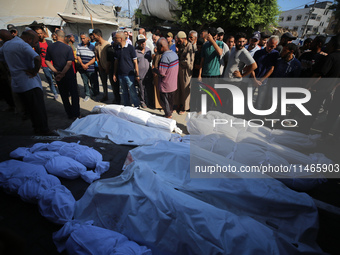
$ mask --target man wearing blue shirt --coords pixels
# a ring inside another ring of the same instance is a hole
[[[117,75],[119,82],[123,89],[123,97],[125,106],[131,106],[130,99],[136,108],[141,104],[137,94],[135,84],[135,80],[139,83],[140,79],[137,58],[135,50],[133,46],[127,43],[126,38],[123,32],[118,32],[116,35],[116,39],[118,46],[116,53],[114,68],[113,80],[117,82]]]
[[[31,30],[23,32],[21,38],[17,36],[10,40],[4,43],[3,47],[0,48],[0,61],[6,61],[10,71],[12,79],[11,83],[12,91],[18,94],[30,116],[35,134],[44,135],[51,135],[52,133],[48,127],[47,115],[43,95],[41,80],[38,74],[41,64],[41,57],[31,48],[39,42],[38,34]]]

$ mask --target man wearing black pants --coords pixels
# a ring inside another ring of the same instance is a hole
[[[57,36],[57,42],[53,44],[47,48],[46,59],[46,65],[55,73],[55,77],[64,106],[64,107],[69,119],[74,119],[80,116],[80,110],[78,89],[77,85],[76,76],[75,72],[73,68],[72,63],[74,60],[74,55],[71,47],[64,43],[65,35],[64,31],[59,30],[56,32]],[[72,105],[69,100],[69,94],[71,98]]]

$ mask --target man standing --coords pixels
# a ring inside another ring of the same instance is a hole
[[[76,49],[76,53],[78,60],[79,66],[80,64],[79,72],[81,75],[84,84],[85,96],[84,100],[82,101],[86,102],[90,99],[91,95],[91,93],[89,85],[89,81],[90,79],[92,93],[94,97],[95,96],[99,94],[99,88],[94,86],[96,86],[95,79],[95,71],[94,66],[95,58],[94,49],[95,47],[91,44],[90,43],[90,39],[88,35],[84,33],[80,35],[82,43],[78,45]]]
[[[108,83],[107,83],[109,71],[109,63],[107,59],[107,49],[110,45],[111,44],[102,38],[102,33],[100,29],[94,29],[92,33],[97,43],[95,47],[95,51],[96,59],[98,64],[99,72],[103,87],[104,94],[102,99],[99,101],[103,102],[108,100]]]
[[[262,47],[258,46],[259,40],[260,42],[261,37],[259,32],[254,32],[252,36],[248,45],[245,46],[245,47],[249,52],[252,57],[254,56],[255,52],[261,49],[261,48]]]
[[[158,51],[162,56],[159,65],[158,70],[154,71],[158,73],[159,77],[160,102],[165,113],[165,118],[172,118],[173,104],[173,95],[177,88],[178,73],[179,63],[177,54],[170,50],[168,44],[167,40],[164,38],[160,38],[157,44]]]
[[[109,65],[109,78],[111,86],[113,90],[114,96],[113,104],[120,104],[121,101],[120,90],[119,80],[115,81],[113,80],[114,68],[115,59],[116,55],[117,44],[116,39],[116,32],[112,32],[112,40],[111,44],[107,49],[107,58]]]
[[[74,119],[80,117],[80,107],[79,102],[78,87],[74,70],[72,66],[72,62],[74,61],[74,57],[73,52],[71,47],[64,43],[65,39],[65,33],[61,30],[56,31],[57,38],[57,42],[48,47],[46,55],[46,63],[49,68],[55,73],[55,77],[59,90],[64,106],[64,107],[69,119]],[[70,95],[71,97],[72,104],[70,104],[69,97]]]
[[[259,47],[261,47],[261,49],[264,49],[266,46],[268,39],[268,38],[272,37],[265,32],[261,32],[260,35],[260,40],[258,44]]]
[[[197,53],[197,36],[198,36],[196,31],[195,30],[191,30],[189,33],[189,37],[188,38],[189,42],[193,45],[195,53],[196,51]]]
[[[194,62],[194,58],[195,54],[193,46],[187,39],[185,32],[181,31],[177,33],[179,49],[178,54],[179,59],[178,82],[178,87],[176,93],[176,100],[177,110],[180,115],[184,114],[184,113],[190,109],[190,84],[193,71]]]
[[[146,46],[146,38],[141,33],[137,38],[138,48],[137,46],[136,52],[138,64],[140,79],[138,83],[139,87],[139,93],[140,97],[141,107],[146,108],[147,108],[147,104],[150,105],[149,101],[153,99],[153,91],[152,80],[153,78],[150,64],[152,60],[151,50],[147,47]],[[146,100],[147,98],[148,102]]]
[[[58,95],[53,79],[53,73],[51,69],[46,65],[45,60],[47,49],[49,45],[54,44],[50,41],[45,40],[45,36],[44,31],[40,28],[38,28],[35,30],[38,35],[39,39],[39,44],[37,44],[36,52],[40,55],[42,61],[41,66],[50,88],[50,89],[54,96],[55,101],[56,100],[58,99]]]
[[[49,130],[46,110],[43,95],[43,91],[40,77],[38,73],[41,66],[41,61],[40,56],[31,48],[38,43],[39,39],[38,35],[33,30],[23,31],[21,38],[17,36],[5,43],[0,49],[0,61],[6,61],[10,71],[12,79],[11,81],[12,91],[18,94],[29,114],[35,134],[44,135],[53,135],[53,133]],[[6,37],[11,37],[7,31],[0,31],[3,33],[8,33]]]
[[[216,78],[220,76],[220,57],[222,56],[223,52],[223,42],[219,41],[217,41],[217,29],[213,27],[209,28],[207,36],[207,42],[203,45],[201,59],[201,65],[200,72],[198,78],[199,79],[206,77],[209,78]]]
[[[281,37],[280,41],[276,49],[280,54],[282,50],[284,46],[285,46],[290,43],[297,38],[291,34],[292,33],[287,32],[285,33],[281,36]]]
[[[118,32],[116,35],[116,39],[118,47],[116,52],[116,56],[114,68],[113,80],[117,82],[117,75],[118,77],[119,83],[123,90],[123,97],[125,106],[131,106],[130,98],[135,107],[138,107],[140,104],[136,90],[135,85],[135,80],[140,83],[140,78],[136,53],[134,47],[126,42],[126,38],[123,32]]]
[[[256,109],[260,110],[264,109],[266,99],[269,86],[267,85],[268,79],[274,71],[274,68],[280,55],[275,49],[279,41],[279,36],[272,36],[268,41],[265,48],[258,51],[254,53],[254,59],[258,67],[252,72],[251,77],[254,79],[253,86],[258,89],[258,93],[255,105]]]
[[[228,55],[229,49],[229,48],[227,44],[223,42],[224,35],[224,31],[223,28],[219,27],[217,29],[218,36],[217,37],[217,41],[219,41],[223,43],[223,51],[221,56],[220,57],[220,75],[222,75],[225,67],[226,62],[227,64],[229,53]]]
[[[144,36],[146,39],[146,47],[150,49],[153,56],[154,52],[154,46],[153,41],[149,38],[147,38],[146,32],[144,28],[140,28],[142,29],[139,29],[139,34],[145,35]]]
[[[176,54],[176,44],[174,42],[173,38],[173,34],[170,32],[168,32],[167,35],[167,40],[169,45],[169,49],[175,52]]]
[[[13,37],[18,36],[18,31],[16,27],[12,24],[8,24],[7,27],[8,31],[12,34]]]

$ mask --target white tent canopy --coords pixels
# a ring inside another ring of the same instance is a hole
[[[165,20],[174,21],[175,11],[181,10],[181,8],[176,0],[142,0],[141,5],[140,3],[139,9],[141,9],[142,13],[142,14],[150,16],[155,16],[161,19]]]

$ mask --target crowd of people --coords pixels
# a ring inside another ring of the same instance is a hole
[[[301,47],[291,42],[297,38],[287,31],[281,37],[256,30],[249,38],[245,33],[239,32],[234,35],[227,35],[223,28],[210,28],[199,32],[192,30],[188,32],[180,31],[175,34],[156,30],[151,36],[147,36],[146,29],[140,28],[134,41],[131,32],[125,31],[112,32],[112,43],[105,40],[100,29],[95,29],[88,33],[80,33],[81,43],[76,44],[74,34],[66,35],[64,31],[59,29],[52,34],[52,41],[47,36],[45,30],[41,27],[26,31],[19,38],[16,27],[10,24],[7,30],[0,30],[1,46],[0,51],[2,90],[8,104],[13,108],[20,100],[31,119],[36,133],[49,133],[41,83],[38,72],[41,67],[55,99],[59,98],[59,91],[66,113],[71,120],[80,116],[79,95],[76,75],[78,71],[84,84],[84,102],[99,95],[99,76],[103,90],[103,94],[99,101],[108,103],[108,79],[113,91],[113,103],[144,108],[163,108],[166,118],[171,118],[174,111],[181,115],[190,110],[190,94],[192,78],[200,80],[222,78],[236,84],[245,94],[251,86],[255,94],[254,107],[259,110],[269,109],[273,85],[268,78],[316,78],[312,81],[300,86],[311,90],[311,98],[305,106],[313,115],[303,117],[298,131],[308,133],[321,108],[328,111],[327,119],[323,131],[326,136],[335,123],[340,113],[340,89],[337,83],[321,83],[319,78],[340,78],[340,35],[333,36],[327,44],[325,35],[318,35],[313,39],[307,38]],[[3,63],[6,63],[12,77],[11,86],[2,84],[9,84],[8,72]],[[232,109],[232,99],[224,98],[226,107]],[[294,107],[290,112],[291,118],[299,114]],[[334,134],[340,138],[340,126]]]

